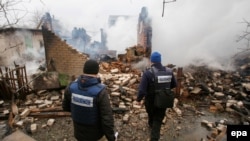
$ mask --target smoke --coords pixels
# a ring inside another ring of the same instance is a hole
[[[150,62],[148,58],[143,58],[143,59],[136,63],[132,64],[132,68],[135,69],[143,71],[144,70],[148,67],[150,67]]]
[[[164,65],[169,64],[174,64],[178,66],[185,66],[191,64],[202,65],[206,64],[210,67],[219,69],[230,70],[234,69],[232,57],[238,52],[237,48],[242,48],[243,44],[236,42],[238,36],[245,28],[243,24],[240,24],[244,18],[250,19],[248,14],[250,10],[246,5],[250,4],[250,2],[246,0],[240,2],[231,0],[227,1],[227,0],[218,1],[214,0],[207,1],[203,0],[188,0],[184,1],[178,0],[175,2],[165,4],[165,8],[163,12],[162,2],[153,2],[147,1],[139,6],[138,11],[144,6],[148,7],[148,12],[152,20],[152,51],[159,51],[162,55],[162,62]],[[115,26],[110,28],[108,31],[108,47],[118,50],[118,52],[125,52],[124,48],[134,45],[137,41],[137,30],[138,18],[132,18],[130,19],[120,19]],[[139,11],[136,15],[139,16]]]
[[[33,48],[28,48],[23,54],[21,59],[22,63],[22,64],[26,66],[27,74],[33,74],[37,72],[38,72],[39,67],[41,66],[45,67],[45,55],[44,48],[37,49]]]
[[[140,11],[143,6],[148,7],[148,12],[152,19],[152,51],[157,51],[162,53],[162,64],[174,64],[178,66],[183,66],[199,62],[202,64],[207,64],[212,67],[216,67],[222,69],[232,69],[231,62],[232,56],[238,52],[237,48],[242,48],[246,46],[242,43],[236,43],[237,36],[245,30],[245,25],[240,23],[245,19],[250,22],[249,11],[250,0],[243,0],[239,1],[233,0],[178,0],[175,2],[165,4],[164,15],[162,17],[163,9],[163,5],[162,1],[153,1],[147,0],[143,1],[133,0],[123,0],[119,1],[115,0],[109,0],[105,1],[99,0],[87,0],[83,2],[65,1],[60,3],[48,0],[44,0],[45,5],[50,13],[51,12],[67,24],[69,29],[73,29],[73,27],[83,27],[90,33],[94,33],[99,32],[100,28],[106,27],[108,38],[108,45],[109,49],[116,50],[121,53],[124,49],[135,44],[137,39],[136,27],[138,20],[137,18],[126,19],[119,19],[115,27],[107,28],[108,15],[126,15],[139,16]]]
[[[164,64],[172,63],[178,66],[182,66],[195,63],[199,60],[204,64],[222,69],[232,69],[231,62],[232,56],[237,52],[237,48],[243,45],[235,42],[239,33],[246,28],[238,22],[241,22],[243,18],[250,18],[248,14],[250,10],[246,5],[250,5],[250,1],[245,0],[241,1],[225,0],[220,1],[212,0],[208,1],[204,0],[184,0],[186,1],[177,0],[176,2],[165,4],[164,16],[162,18],[162,4],[158,3],[152,3],[149,7],[149,13],[152,17],[153,27],[153,36],[152,40],[153,46],[152,50],[161,52],[162,54]]]
[[[31,74],[33,74],[37,72],[40,65],[44,65],[45,61],[45,56],[44,47],[38,46],[36,44],[32,44],[34,43],[33,40],[35,40],[32,33],[26,30],[21,30],[23,31],[18,31],[13,34],[13,35],[9,37],[9,45],[13,45],[13,47],[9,49],[5,52],[4,51],[3,56],[8,57],[8,58],[4,60],[3,65],[6,66],[10,67],[14,67],[14,63],[20,66],[26,66],[26,71],[28,75]]]
[[[117,52],[118,54],[123,53],[125,53],[125,49],[132,46],[137,44],[137,29],[138,17],[132,17],[126,18],[120,17],[122,18],[118,18],[115,24],[116,25],[114,25],[107,29],[107,45],[110,50],[117,50]]]

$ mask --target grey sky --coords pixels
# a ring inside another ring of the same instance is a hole
[[[244,18],[250,22],[250,0],[178,0],[175,2],[166,4],[165,6],[164,17],[162,17],[162,0],[86,0],[82,1],[78,0],[66,0],[62,1],[50,0],[42,0],[45,4],[38,3],[37,0],[34,4],[36,8],[50,12],[62,22],[70,29],[75,26],[83,27],[90,31],[99,31],[100,27],[106,27],[107,21],[107,17],[109,14],[116,15],[127,15],[138,16],[139,13],[142,6],[147,6],[149,9],[149,13],[152,17],[153,23],[153,37],[152,41],[153,45],[153,51],[159,51],[163,57],[162,59],[164,64],[172,63],[180,66],[185,65],[191,62],[196,58],[201,58],[213,66],[220,66],[221,61],[228,63],[230,61],[230,57],[238,51],[237,48],[246,46],[242,43],[236,43],[237,35],[241,34],[245,29],[246,25],[242,23]],[[136,43],[136,31],[137,17],[132,21],[125,21],[119,25],[116,29],[109,30],[110,35],[109,44],[112,49],[120,50]],[[123,37],[126,38],[123,43]],[[124,24],[126,22],[130,23],[129,24]]]

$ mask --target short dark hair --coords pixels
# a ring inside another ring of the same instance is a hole
[[[83,69],[83,73],[88,74],[98,74],[99,70],[99,65],[97,61],[90,59],[91,60],[87,60],[84,65]]]

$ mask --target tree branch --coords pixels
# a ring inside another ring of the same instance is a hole
[[[19,47],[21,45],[23,45],[23,42],[21,42],[13,46],[11,46],[6,48],[2,51],[0,52],[2,53],[9,49]]]
[[[20,22],[20,20],[24,18],[25,17],[27,13],[27,9],[24,7],[26,6],[20,5],[26,2],[29,2],[26,0],[0,0],[0,17],[1,19],[0,28],[12,27],[11,26],[15,25]],[[17,8],[17,6],[22,6],[21,8]],[[22,12],[22,14],[20,17],[20,13]],[[26,14],[25,12],[26,11]]]

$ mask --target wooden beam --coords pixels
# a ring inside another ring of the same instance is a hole
[[[49,118],[64,117],[70,117],[71,115],[71,113],[69,112],[43,112],[41,113],[30,113],[29,116],[34,117],[45,118]]]

